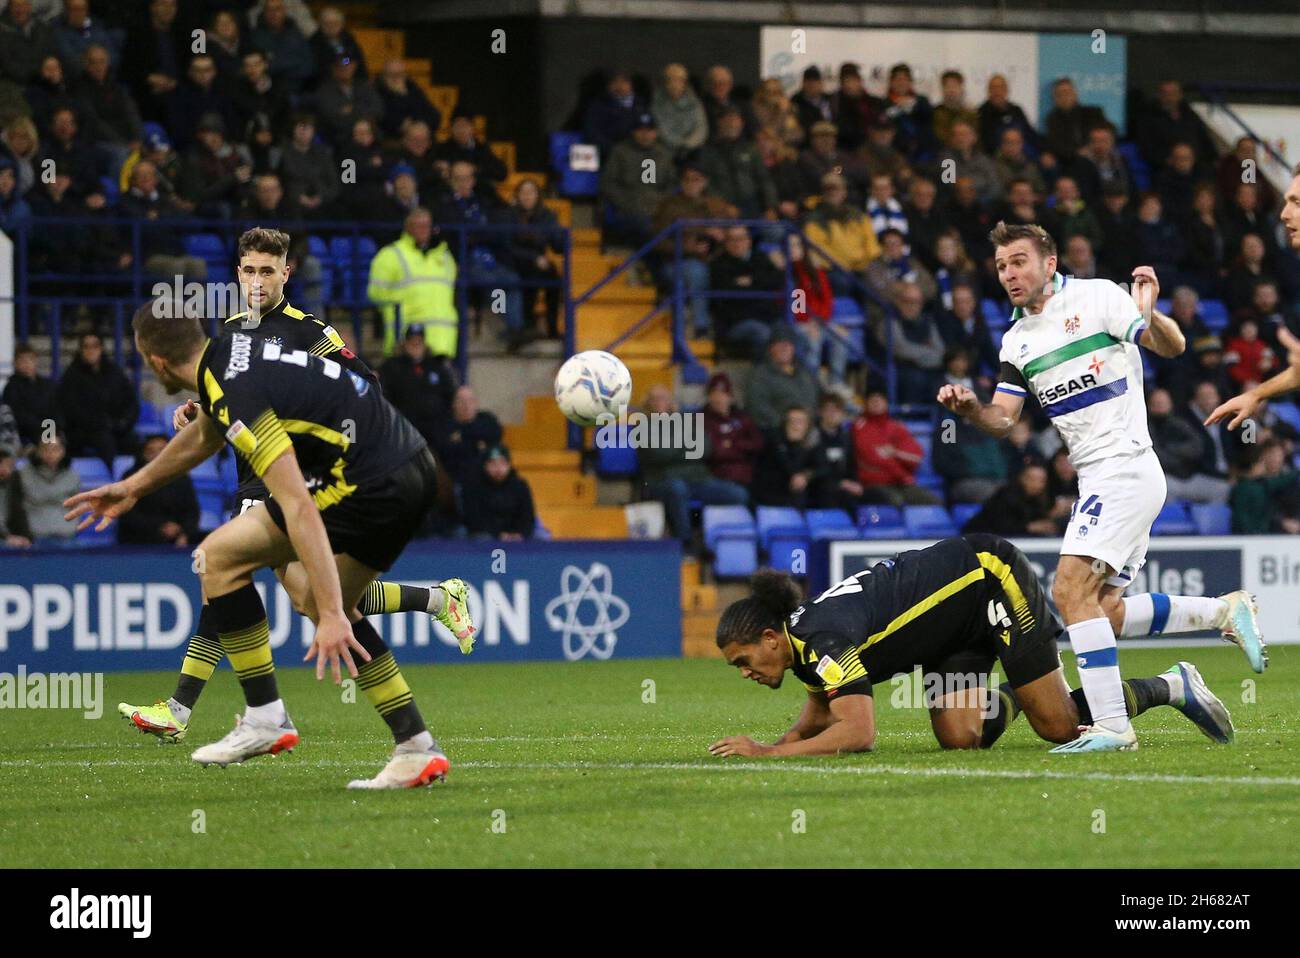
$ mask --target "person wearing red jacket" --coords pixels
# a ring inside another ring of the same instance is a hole
[[[915,474],[923,458],[923,450],[906,426],[889,416],[887,396],[881,389],[868,390],[864,408],[851,427],[851,435],[859,481],[864,487],[863,501],[901,506],[905,504],[939,504],[940,500],[931,492],[915,484]]]
[[[826,333],[833,310],[833,293],[827,272],[819,257],[806,254],[802,238],[799,234],[790,234],[788,245],[794,288],[801,295],[793,310],[796,331],[801,341],[805,364],[817,376],[820,366],[823,342],[827,342],[828,362],[831,385],[844,384],[849,352],[843,343],[848,336],[847,330],[837,324],[834,327],[839,336]]]
[[[1260,338],[1258,325],[1252,318],[1241,321],[1237,335],[1229,337],[1226,342],[1227,352],[1224,357],[1229,376],[1244,389],[1251,389],[1275,372],[1277,357],[1266,341]]]
[[[709,380],[707,386],[707,401],[703,416],[710,455],[708,465],[714,477],[747,486],[752,484],[755,463],[764,443],[763,433],[748,415],[735,408],[734,395],[730,378],[726,373],[717,372]]]

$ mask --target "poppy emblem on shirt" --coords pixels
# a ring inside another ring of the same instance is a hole
[[[1065,330],[1068,334],[1073,335],[1077,332],[1080,327],[1081,322],[1079,316],[1077,315],[1066,318],[1064,322]]]

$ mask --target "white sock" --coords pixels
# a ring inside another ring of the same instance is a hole
[[[402,742],[397,744],[397,750],[404,752],[410,751],[423,752],[431,750],[436,747],[436,743],[429,731],[426,730]]]
[[[1120,637],[1128,638],[1151,635],[1173,634],[1222,629],[1229,605],[1223,599],[1211,597],[1198,597],[1150,593],[1131,596],[1124,598],[1125,618]]]
[[[168,698],[167,703],[174,717],[183,724],[188,724],[192,710],[178,702],[175,698]]]
[[[429,597],[427,607],[428,614],[433,615],[439,614],[442,610],[445,604],[446,594],[439,584],[429,588]]]
[[[1129,722],[1117,659],[1116,639],[1108,618],[1102,617],[1068,625],[1067,631],[1072,649],[1076,656],[1080,680],[1095,725],[1100,725],[1113,732],[1121,732],[1128,728]]]
[[[1170,689],[1170,704],[1176,707],[1184,704],[1186,692],[1184,682],[1181,673],[1177,671],[1168,671],[1156,676],[1165,681]]]
[[[281,698],[261,706],[246,706],[244,719],[277,726],[282,725],[287,719],[287,712]]]

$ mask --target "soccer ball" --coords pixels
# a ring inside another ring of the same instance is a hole
[[[631,397],[632,385],[631,374],[623,362],[613,354],[599,350],[589,350],[573,355],[563,364],[556,375],[554,388],[557,405],[569,420],[583,427],[596,426],[599,417],[607,416],[617,417],[620,406],[626,406]]]

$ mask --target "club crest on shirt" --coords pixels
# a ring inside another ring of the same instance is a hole
[[[1064,326],[1065,330],[1068,334],[1073,335],[1080,329],[1081,321],[1077,314],[1071,317],[1067,317],[1064,321]]]

